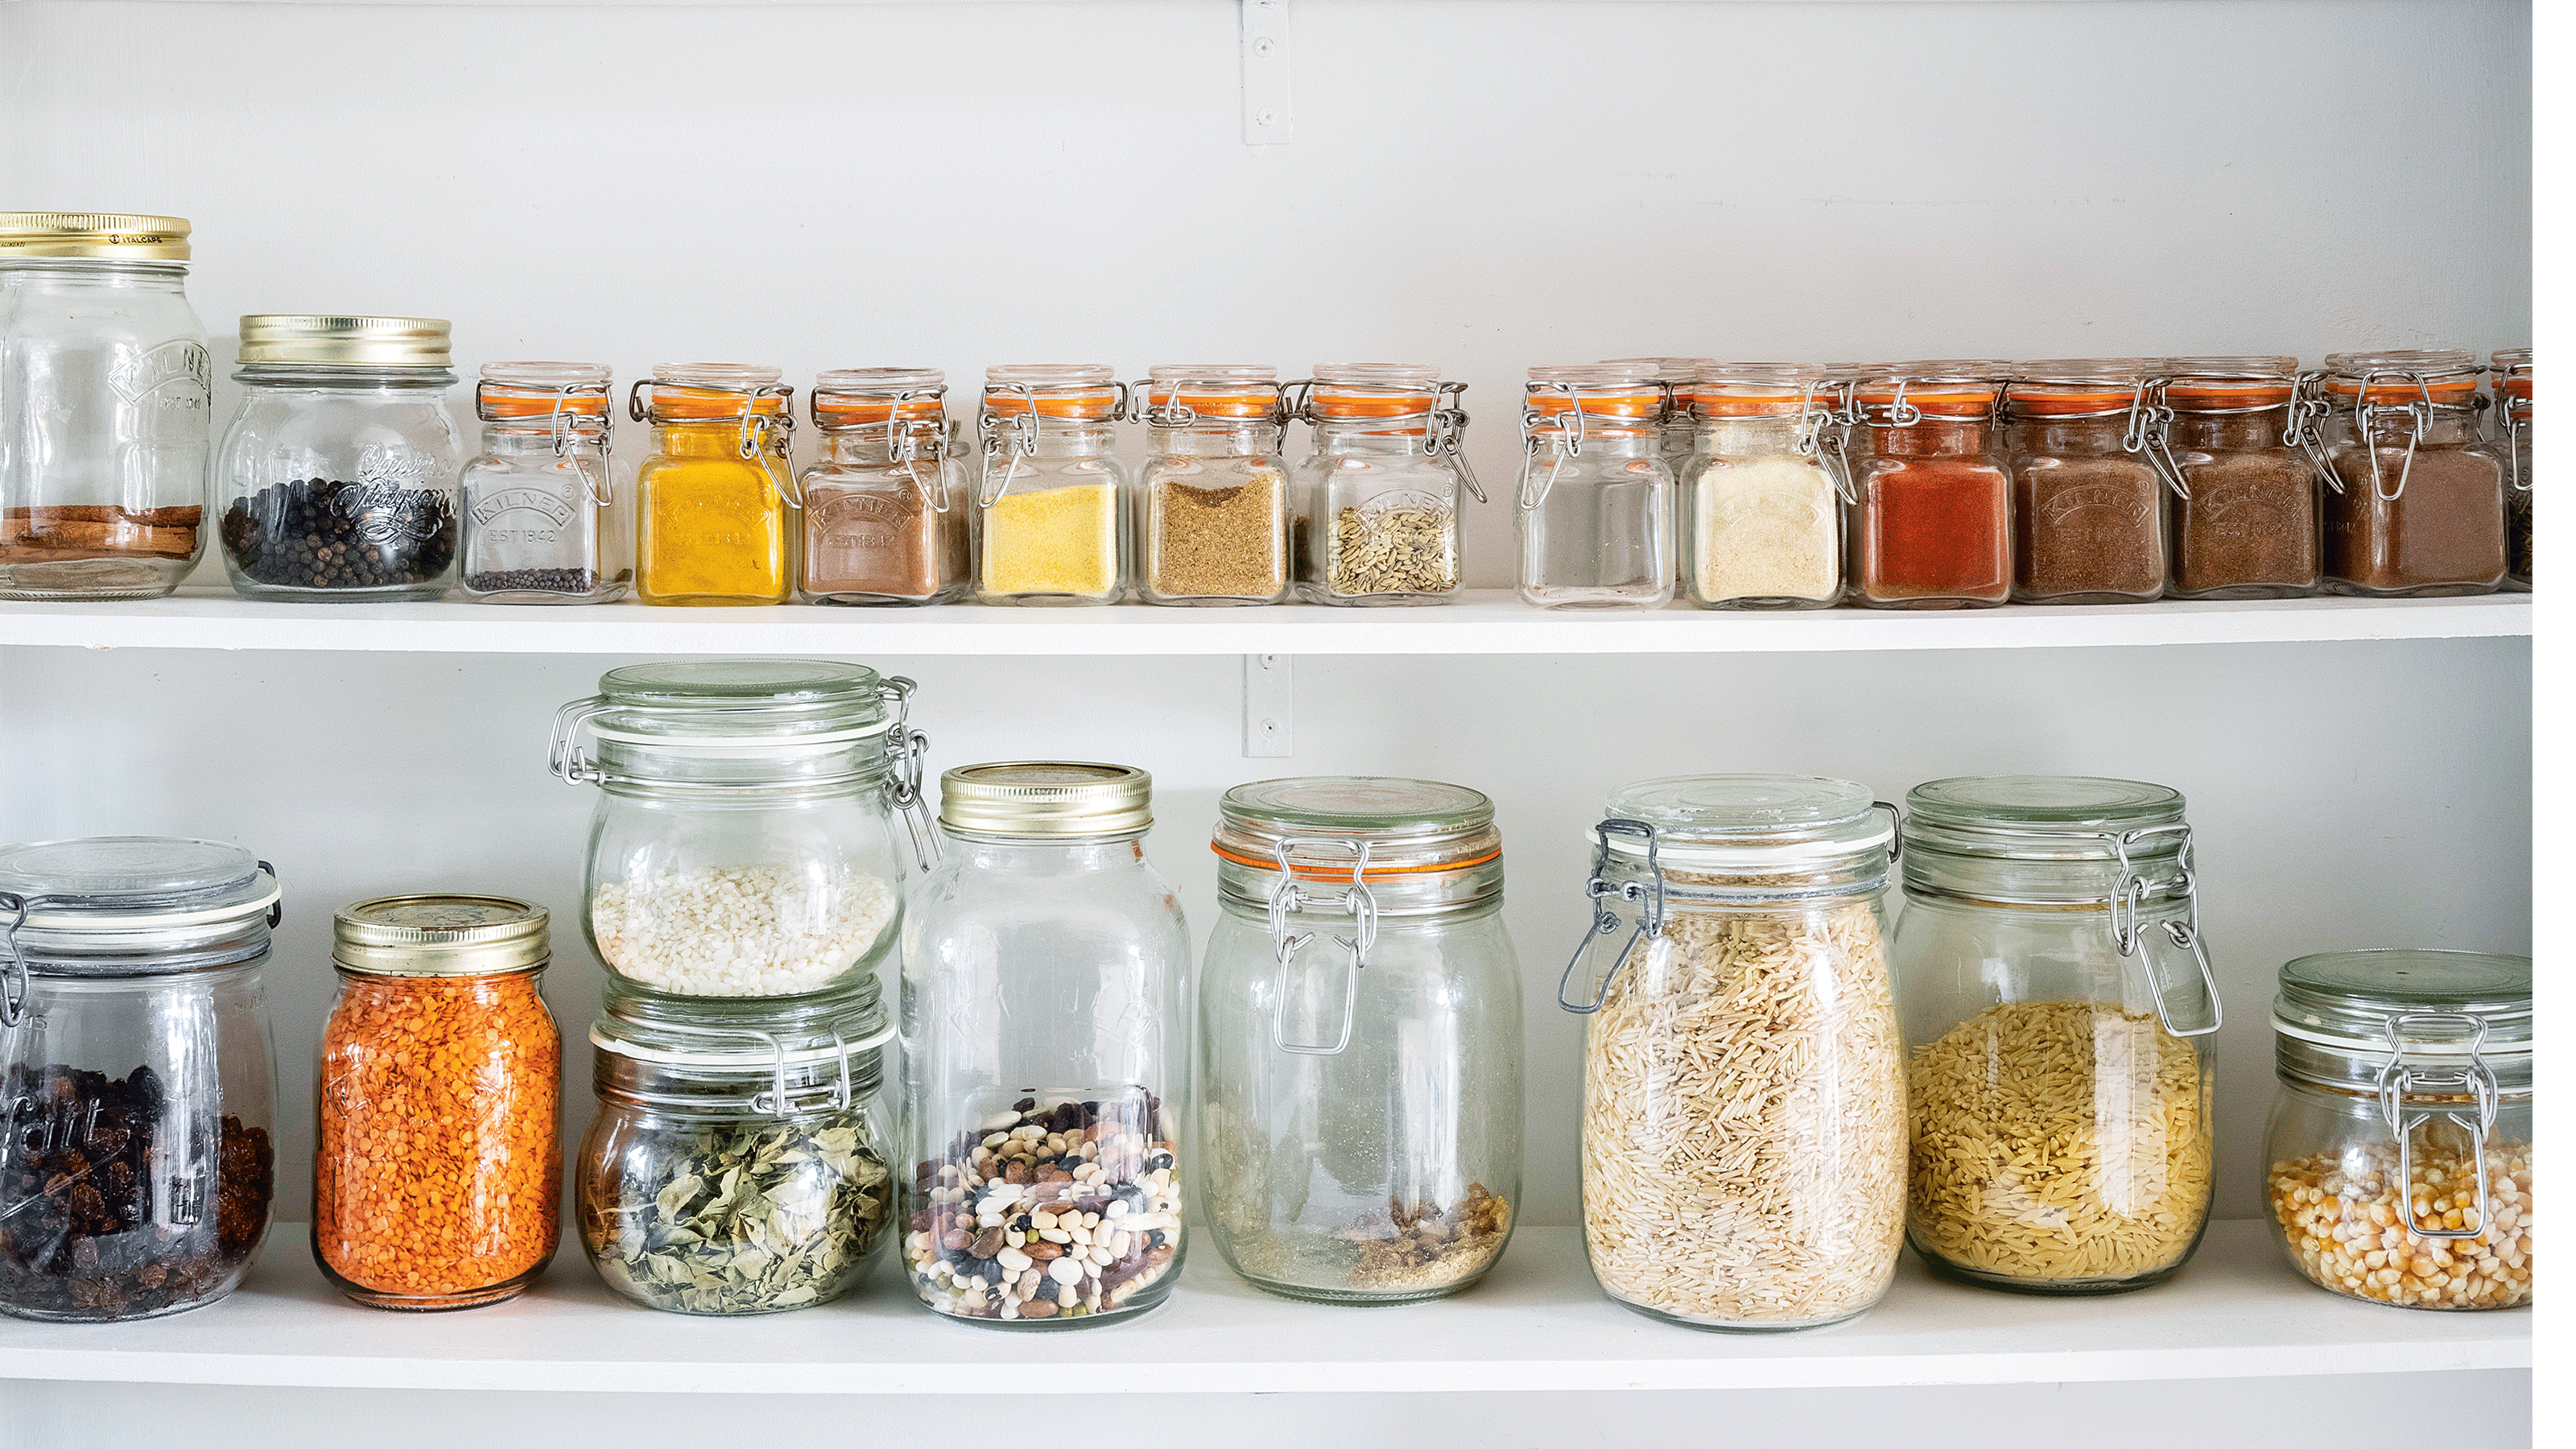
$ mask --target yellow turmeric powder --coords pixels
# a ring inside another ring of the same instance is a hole
[[[1118,503],[1116,486],[1107,483],[1005,493],[985,511],[982,571],[984,596],[1063,595],[1096,598],[1113,596],[1118,586]]]
[[[793,525],[779,479],[791,465],[782,457],[739,457],[740,421],[731,418],[720,422],[671,424],[658,428],[658,451],[638,472],[637,596],[643,603],[689,605],[770,604],[786,602],[792,589]]]

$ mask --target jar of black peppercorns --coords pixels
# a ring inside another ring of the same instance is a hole
[[[366,602],[438,599],[456,574],[461,526],[456,483],[461,449],[443,398],[457,378],[450,368],[449,323],[437,319],[256,314],[241,319],[238,381],[247,389],[215,460],[219,532],[233,588],[246,598],[275,601]]]

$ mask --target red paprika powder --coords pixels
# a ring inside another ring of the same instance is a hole
[[[2013,576],[2010,482],[1993,451],[1992,425],[2004,364],[1988,360],[1902,363],[1865,379],[1855,391],[1853,411],[1868,437],[1859,461],[1848,532],[1854,600],[1866,606],[1889,608],[1985,607],[2009,601]]]

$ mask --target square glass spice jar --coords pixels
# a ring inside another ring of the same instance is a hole
[[[805,521],[800,596],[805,602],[850,605],[923,605],[952,601],[969,587],[971,529],[962,473],[949,457],[944,374],[927,368],[859,368],[821,373],[808,399],[822,454],[804,476]]]
[[[1284,598],[1288,587],[1287,472],[1278,452],[1284,416],[1275,367],[1263,365],[1158,365],[1135,390],[1144,397],[1150,452],[1137,484],[1135,555],[1139,563],[1141,597],[1146,603],[1206,605],[1275,603]]]
[[[1453,599],[1461,579],[1461,490],[1481,504],[1486,498],[1461,449],[1467,414],[1456,405],[1465,383],[1441,383],[1438,367],[1421,363],[1319,363],[1309,381],[1290,385],[1291,413],[1312,428],[1312,450],[1290,470],[1292,562],[1297,595],[1303,602],[1350,606],[1437,604]]]
[[[2294,400],[2299,372],[2296,358],[2283,356],[2212,356],[2165,359],[2157,386],[2164,410],[2149,426],[2176,494],[2169,508],[2170,593],[2177,598],[2217,600],[2296,597],[2321,590],[2322,485],[2320,469],[2298,445]]]
[[[2147,361],[2132,358],[2062,360],[2018,363],[2004,392],[2001,413],[2013,491],[2014,599],[2021,602],[2081,604],[2144,602],[2162,596],[2167,576],[2165,521],[2166,479],[2150,458],[2146,435],[2154,412]]]
[[[485,363],[475,391],[477,415],[483,423],[482,452],[466,464],[460,479],[464,555],[462,592],[479,603],[594,604],[624,598],[633,584],[631,489],[620,487],[611,456],[610,369],[602,364],[537,361]]]
[[[2493,593],[2508,573],[2505,519],[2505,464],[2497,448],[2475,428],[2475,414],[2488,401],[2478,392],[2478,367],[2471,353],[2455,350],[2399,350],[2331,354],[2313,395],[2322,406],[2324,455],[2330,471],[2323,567],[2329,592],[2382,597],[2420,597]]]

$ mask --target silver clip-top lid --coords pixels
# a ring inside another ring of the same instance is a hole
[[[268,932],[281,918],[281,890],[273,868],[237,845],[185,838],[114,836],[38,842],[0,848],[0,1027],[17,1023],[31,976],[140,976],[203,969],[257,957],[268,950]]]

